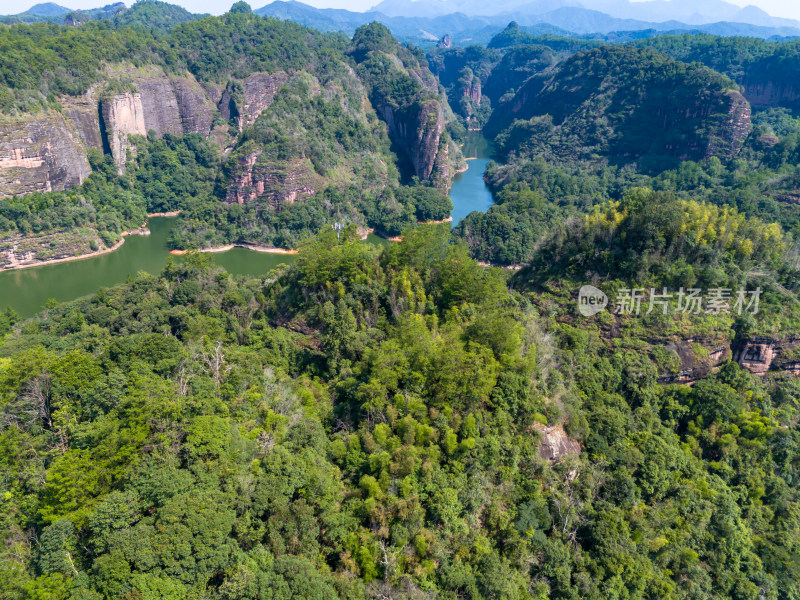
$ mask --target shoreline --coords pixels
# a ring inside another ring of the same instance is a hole
[[[123,245],[127,236],[134,235],[150,235],[150,230],[146,227],[147,221],[139,228],[125,231],[120,234],[120,240],[112,246],[100,249],[84,254],[31,262],[22,261],[12,266],[0,268],[0,272],[19,270],[69,262],[93,258],[116,251]],[[222,246],[204,248],[196,251],[204,253],[222,253],[237,248],[263,253],[283,255],[297,255],[299,250],[264,246],[246,243],[235,243]],[[403,242],[402,236],[388,236],[385,232],[379,231],[374,228],[362,230],[362,240],[366,240],[368,234],[374,234],[390,242]],[[156,213],[148,213],[146,218],[174,218],[181,214],[181,210],[168,212]],[[419,221],[419,225],[428,225],[448,223],[453,222],[453,217],[449,216],[443,220]],[[190,250],[180,249],[169,250],[169,255],[178,256],[184,255]]]
[[[226,252],[234,248],[242,248],[257,252],[274,254],[291,255],[299,254],[297,250],[272,247],[262,246],[244,243],[234,243],[236,244],[199,249],[198,252],[207,253],[219,253]],[[169,253],[176,256],[184,255],[190,250],[178,249],[172,249]]]
[[[119,249],[124,244],[126,236],[136,235],[145,236],[150,235],[149,229],[143,227],[132,230],[125,231],[120,234],[121,238],[118,242],[111,246],[96,250],[86,254],[44,260],[26,263],[27,262],[21,262],[12,266],[0,268],[0,273],[8,271],[14,271],[76,261],[92,258],[113,252]]]
[[[176,217],[180,215],[182,211],[180,209],[175,211],[163,212],[149,213],[146,215],[148,219],[155,217],[165,217],[169,218]]]
[[[500,268],[505,270],[514,271],[518,271],[522,269],[526,265],[514,264],[508,265],[496,264],[484,261],[476,261],[479,266],[489,268]]]
[[[34,262],[28,262],[24,260],[10,266],[0,268],[0,273],[8,271],[20,270],[93,258],[116,251],[123,245],[126,237],[132,235],[150,235],[150,231],[147,227],[147,220],[140,228],[125,231],[120,234],[120,240],[112,246],[96,250],[85,254],[42,260],[34,260]],[[149,213],[146,216],[147,219],[160,217],[171,218],[177,217],[181,213],[181,209],[176,211]]]
[[[381,238],[391,242],[402,242],[403,238],[400,236],[389,236],[387,233],[375,228],[369,228],[363,229],[362,227],[359,231],[362,241],[366,241],[368,234],[373,234]],[[441,220],[419,221],[418,220],[417,225],[432,225],[448,223],[452,223],[454,219],[451,215],[446,218]]]

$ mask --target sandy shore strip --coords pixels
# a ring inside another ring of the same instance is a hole
[[[449,223],[453,222],[453,218],[452,216],[448,216],[447,218],[441,220],[419,221],[418,224],[425,225],[427,225]]]
[[[488,267],[501,268],[506,270],[515,271],[521,270],[525,266],[523,265],[514,264],[510,265],[494,264],[489,262],[483,261],[477,261],[478,265],[482,267]]]
[[[159,217],[176,217],[180,215],[182,211],[177,209],[176,211],[164,212],[148,213],[146,218]]]
[[[113,252],[119,249],[125,243],[125,237],[132,235],[150,235],[149,229],[143,227],[133,230],[126,231],[121,233],[121,239],[111,247],[104,248],[85,254],[74,256],[43,260],[28,259],[14,263],[6,267],[0,268],[0,272],[25,269],[87,259],[92,258]]]
[[[208,253],[217,253],[226,252],[237,247],[257,252],[274,254],[291,255],[297,254],[298,250],[271,247],[261,246],[253,244],[241,243],[236,243],[236,244],[200,249],[199,252]],[[189,250],[171,250],[170,254],[179,256],[186,254]]]

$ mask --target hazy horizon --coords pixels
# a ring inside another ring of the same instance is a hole
[[[755,5],[774,17],[790,18],[800,20],[800,2],[794,2],[787,0],[725,0],[739,6]],[[195,13],[209,13],[217,15],[227,12],[234,0],[165,0],[171,3],[179,5]],[[361,12],[368,10],[378,3],[374,0],[300,0],[307,4],[321,8],[340,8]],[[26,11],[33,6],[48,0],[0,0],[0,14],[15,14]],[[72,0],[60,1],[54,0],[56,4],[75,10],[93,8],[112,3],[116,0]],[[261,0],[257,2],[249,2],[254,9],[270,4],[273,0]],[[134,4],[133,0],[122,0],[128,6]],[[631,0],[636,2],[649,0]]]

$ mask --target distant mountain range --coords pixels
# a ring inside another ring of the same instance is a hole
[[[358,12],[341,9],[321,9],[293,0],[277,0],[253,11],[259,15],[293,21],[322,31],[352,34],[360,26],[373,21],[384,23],[402,41],[428,46],[447,35],[456,46],[487,42],[513,20],[529,33],[603,38],[610,35],[614,40],[673,32],[697,31],[719,35],[770,38],[800,37],[800,22],[773,17],[755,6],[740,7],[721,0],[653,0],[642,2],[619,0],[511,0],[500,3],[487,3],[482,0],[383,0],[370,11]],[[204,15],[193,15],[181,8],[152,0],[140,0],[130,9],[120,2],[89,10],[75,11],[51,2],[38,4],[21,14],[0,17],[0,23],[48,21],[75,25],[88,20],[113,18],[125,25],[122,13],[141,12],[135,23],[146,25],[146,17],[157,11],[141,9],[160,5],[158,29]]]
[[[482,0],[383,0],[372,9],[391,17],[406,16],[434,17],[458,12],[471,16],[513,16],[513,18],[545,15],[564,8],[581,9],[600,12],[615,18],[651,22],[677,21],[691,25],[700,25],[724,21],[771,27],[789,27],[800,28],[800,21],[772,17],[758,7],[750,5],[743,8],[723,0],[656,0],[633,2],[626,0],[520,0],[511,0],[495,3],[488,3]]]
[[[371,11],[356,12],[339,9],[320,9],[292,0],[278,0],[253,12],[258,14],[292,21],[324,31],[338,31],[350,35],[358,27],[373,20],[383,23],[400,39],[417,43],[432,42],[447,34],[455,44],[484,43],[513,20],[527,31],[539,34],[547,33],[559,35],[604,35],[614,32],[652,31],[653,35],[668,32],[700,31],[720,35],[733,35],[766,38],[800,36],[800,22],[771,17],[756,7],[741,8],[718,0],[699,0],[695,5],[704,11],[688,14],[686,20],[646,20],[632,16],[661,15],[669,5],[675,4],[678,14],[686,14],[687,0],[659,0],[631,3],[624,0],[589,0],[584,3],[605,6],[608,12],[587,8],[574,0],[537,0],[525,3],[514,0],[498,4],[493,8],[476,0],[432,1],[384,0]],[[732,19],[749,18],[752,22],[732,20],[716,20],[704,22],[703,14],[713,14],[716,9],[719,16],[731,15]],[[627,16],[614,16],[626,14],[622,6],[631,8]],[[442,13],[454,9],[463,9],[456,12]],[[648,5],[646,11],[637,5]]]
[[[76,25],[89,20],[106,19],[112,18],[128,9],[124,3],[118,2],[96,8],[84,10],[75,10],[50,2],[35,5],[26,11],[15,15],[0,16],[0,23],[12,24],[17,23],[27,23],[44,21]]]
[[[204,17],[209,15],[192,14],[182,7],[157,0],[140,0],[129,8],[122,2],[116,2],[92,9],[74,10],[51,2],[36,4],[25,12],[14,15],[0,16],[0,23],[10,24],[40,22],[52,22],[73,26],[94,20],[111,20],[115,26],[135,26],[164,31],[179,23]]]

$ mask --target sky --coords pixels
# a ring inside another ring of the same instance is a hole
[[[742,6],[754,4],[773,16],[800,19],[800,0],[727,0],[729,2]],[[178,4],[193,12],[202,13],[220,14],[227,11],[230,6],[236,0],[165,0],[171,3]],[[301,0],[308,4],[323,8],[343,8],[355,11],[364,11],[375,5],[380,0]],[[25,11],[33,5],[48,0],[0,0],[0,14],[14,14]],[[72,9],[93,8],[110,3],[117,0],[51,0],[56,3]],[[249,2],[253,8],[260,8],[273,0],[250,0]],[[130,6],[134,0],[121,0]]]

